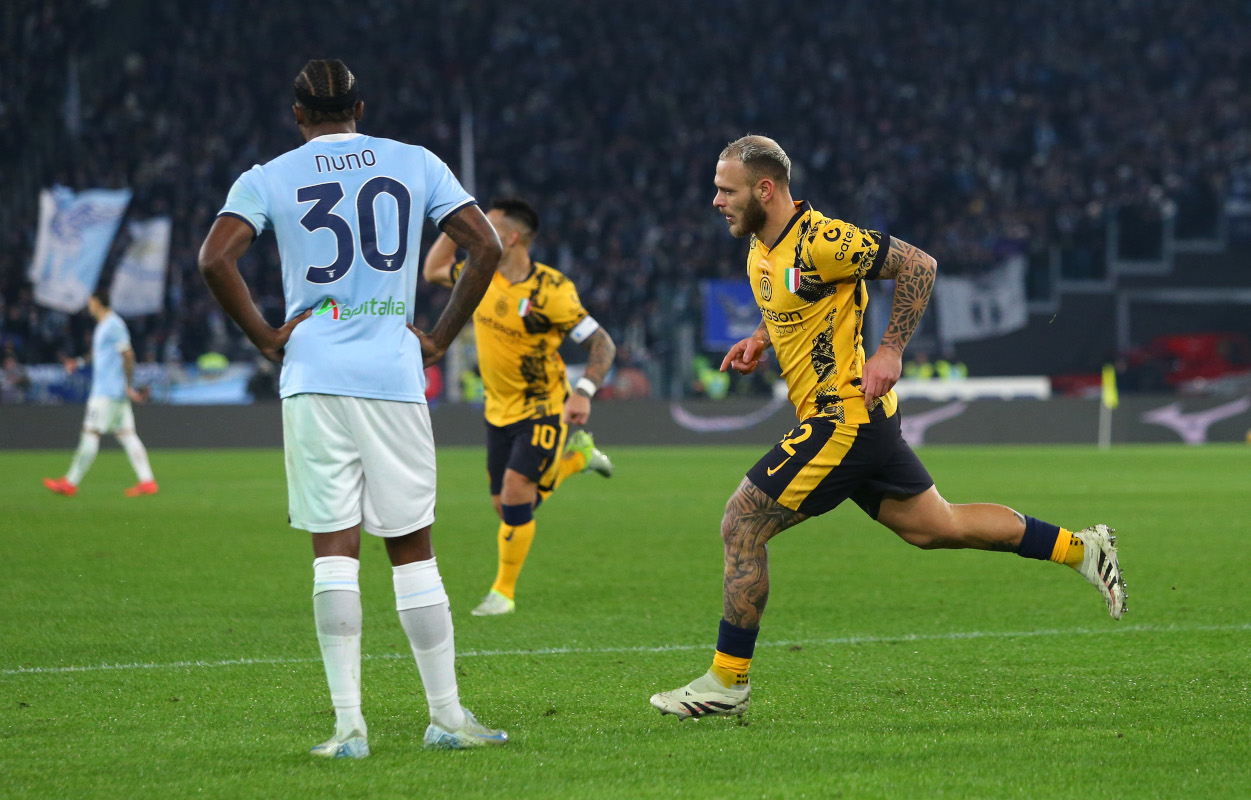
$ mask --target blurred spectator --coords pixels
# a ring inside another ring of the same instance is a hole
[[[279,390],[277,370],[272,362],[262,357],[258,357],[253,360],[255,369],[247,383],[246,390],[255,402],[267,402],[279,400]]]
[[[17,356],[12,348],[6,347],[2,358],[3,370],[0,374],[0,404],[13,404],[25,402],[28,390],[30,386],[30,381],[25,369],[18,361]]]

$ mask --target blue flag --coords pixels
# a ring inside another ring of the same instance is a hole
[[[69,313],[80,311],[95,288],[108,253],[132,195],[130,189],[112,190],[93,189],[77,193],[65,187],[57,186],[41,191],[38,232],[34,256],[29,271],[36,302],[50,308]]]
[[[706,280],[701,283],[703,314],[703,348],[710,350],[722,350],[751,335],[761,323],[761,312],[755,301],[750,284],[743,280]]]

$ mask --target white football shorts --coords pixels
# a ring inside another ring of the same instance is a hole
[[[87,402],[83,429],[100,434],[116,433],[120,431],[133,431],[135,427],[132,405],[129,399],[116,399],[103,396],[90,396]]]
[[[308,393],[294,395],[282,400],[284,444],[291,526],[316,533],[341,531],[362,522],[365,532],[385,538],[408,534],[433,523],[435,516],[436,470],[432,429],[426,404]]]

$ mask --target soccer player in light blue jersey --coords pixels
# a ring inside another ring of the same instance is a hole
[[[155,494],[158,490],[144,445],[136,434],[132,402],[142,402],[145,396],[132,386],[135,357],[127,327],[119,315],[112,311],[107,290],[98,288],[88,300],[88,312],[98,322],[93,333],[91,354],[92,380],[80,443],[67,474],[61,478],[43,478],[44,486],[56,494],[74,496],[80,483],[97,455],[101,434],[112,433],[124,449],[137,476],[139,483],[123,491],[127,497],[134,497]],[[66,370],[72,373],[86,364],[85,359],[66,359]]]
[[[354,76],[340,60],[313,60],[296,77],[294,117],[306,144],[243,174],[233,186],[202,247],[198,263],[211,292],[259,350],[280,365],[290,525],[311,532],[314,560],[313,611],[336,720],[334,737],[311,750],[315,756],[358,758],[368,756],[367,731],[361,708],[359,551],[361,530],[383,538],[392,564],[397,610],[415,657],[431,713],[423,744],[431,749],[460,749],[507,742],[506,733],[483,726],[459,703],[451,613],[432,547],[431,526],[435,517],[435,453],[425,398],[424,366],[439,360],[477,306],[495,272],[502,246],[485,216],[443,162],[424,148],[356,133],[363,110]],[[430,219],[469,253],[465,269],[439,319],[427,334],[412,325],[423,220]],[[284,325],[273,329],[256,309],[236,262],[264,229],[274,230],[281,260],[286,309]]]

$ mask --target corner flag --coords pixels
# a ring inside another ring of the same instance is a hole
[[[1115,368],[1112,364],[1108,364],[1103,367],[1102,376],[1102,402],[1103,406],[1109,409],[1116,409],[1119,403],[1119,399],[1116,381],[1116,375]]]

